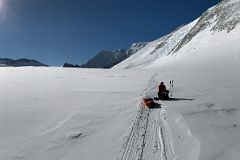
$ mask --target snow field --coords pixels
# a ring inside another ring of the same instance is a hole
[[[0,157],[5,160],[34,159],[39,160],[53,160],[82,159],[86,160],[134,159],[139,156],[143,159],[160,159],[196,160],[215,159],[225,159],[238,160],[240,147],[239,137],[240,133],[240,112],[238,100],[240,92],[239,84],[240,74],[239,68],[231,68],[237,63],[224,68],[216,64],[211,66],[199,64],[193,67],[187,64],[183,65],[150,69],[132,70],[111,70],[44,68],[25,67],[21,68],[0,68],[0,78]],[[153,97],[157,96],[157,85],[163,80],[169,89],[169,81],[174,79],[174,88],[169,91],[176,98],[195,99],[191,101],[186,100],[158,102],[164,108],[151,110],[142,110],[141,99],[146,96]],[[125,143],[129,137],[135,137],[130,143]],[[134,132],[131,136],[131,130],[135,127]],[[132,145],[134,147],[126,147],[126,144]]]
[[[0,73],[1,77],[0,82],[0,138],[1,142],[0,147],[0,158],[6,160],[11,159],[47,159],[109,159],[116,158],[120,151],[122,140],[121,136],[124,129],[129,127],[129,119],[137,109],[136,105],[142,92],[142,88],[146,86],[145,81],[139,80],[139,74],[148,79],[150,73],[118,72],[113,72],[105,70],[87,70],[55,68],[40,68],[25,67],[21,68],[1,68]]]

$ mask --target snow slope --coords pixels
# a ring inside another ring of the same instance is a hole
[[[197,61],[201,61],[205,59],[212,61],[212,59],[217,59],[225,57],[235,57],[239,55],[235,52],[239,50],[238,41],[240,41],[239,36],[240,30],[239,26],[240,20],[240,0],[225,0],[220,2],[220,3],[204,12],[202,16],[191,23],[187,25],[183,26],[179,28],[175,31],[159,39],[149,43],[147,46],[140,50],[133,56],[129,58],[121,63],[115,66],[114,68],[146,68],[157,67],[168,64],[177,61],[178,65],[183,63],[178,61],[179,57],[183,57],[184,63],[185,65],[185,61],[189,61],[193,62]],[[197,53],[200,56],[195,56]],[[194,55],[194,56],[189,57],[189,55]]]
[[[188,25],[178,28],[177,30],[161,38],[149,43],[148,44],[133,55],[121,63],[113,67],[114,68],[140,68],[143,66],[145,66],[153,62],[163,55],[167,55],[180,40],[189,32],[191,28],[195,25],[196,21],[194,21]]]

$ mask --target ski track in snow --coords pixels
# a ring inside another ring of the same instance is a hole
[[[151,109],[145,108],[143,104],[140,104],[140,108],[137,114],[130,133],[126,139],[125,143],[121,152],[121,156],[120,160],[133,160],[131,159],[143,160],[148,159],[155,160],[159,159],[164,160],[175,160],[175,155],[172,144],[171,134],[166,121],[166,112],[162,109]]]
[[[168,124],[166,120],[167,118],[167,114],[163,108],[155,109],[149,109],[145,107],[143,103],[141,103],[134,122],[133,123],[130,133],[127,137],[121,151],[119,160],[150,160],[148,159],[155,160],[175,160],[176,158],[173,148],[171,134]],[[149,82],[148,89],[144,90],[145,94],[142,94],[146,97],[151,97],[154,95],[151,88],[155,88],[156,83],[155,78],[158,75],[154,75]]]

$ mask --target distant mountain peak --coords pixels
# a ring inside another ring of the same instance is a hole
[[[47,65],[42,63],[36,60],[32,59],[22,58],[14,60],[13,59],[5,58],[0,58],[0,66],[5,67],[9,66],[12,67],[16,67],[31,66],[49,66]]]
[[[147,45],[148,44],[144,42],[141,42],[137,43],[133,43],[129,49],[127,50],[123,49],[119,49],[111,51],[107,50],[100,51],[97,55],[90,59],[87,63],[82,65],[81,67],[88,68],[110,68],[126,59],[137,52],[138,51]]]

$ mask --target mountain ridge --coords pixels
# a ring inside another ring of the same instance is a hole
[[[33,66],[37,67],[39,66],[43,66],[47,67],[48,65],[45,64],[33,59],[24,58],[16,59],[4,58],[0,58],[0,67],[18,67],[29,66]]]
[[[65,63],[62,67],[79,68],[111,68],[124,60],[131,56],[144,47],[149,43],[147,42],[136,42],[131,45],[129,49],[125,50],[126,49],[109,50],[103,50],[99,52],[93,57],[89,59],[86,63],[81,65],[77,65],[69,63]]]
[[[237,33],[233,36],[235,30],[238,31],[238,27],[240,23],[240,0],[223,0],[216,5],[210,8],[203,13],[199,18],[188,24],[183,26],[168,34],[156,40],[149,43],[145,47],[141,49],[132,56],[112,68],[124,69],[133,68],[144,68],[154,66],[160,66],[174,61],[178,59],[177,57],[183,57],[186,53],[188,54],[189,50],[182,50],[185,48],[189,48],[194,49],[190,52],[196,52],[195,49],[201,50],[201,53],[206,52],[202,50],[204,49],[207,45],[211,50],[211,54],[217,56],[219,55],[215,54],[214,48],[211,48],[210,44],[204,44],[200,47],[199,43],[203,43],[209,41],[213,44],[222,44],[218,47],[224,47],[224,45],[229,44],[222,34],[221,39],[213,39],[225,32],[225,37],[229,37],[228,41],[231,41],[231,39],[237,39]],[[195,42],[194,44],[189,42]],[[169,61],[167,63],[167,57]]]
[[[149,43],[147,42],[138,42],[132,44],[129,49],[125,50],[126,49],[120,49],[111,51],[105,50],[101,51],[95,56],[89,60],[86,64],[82,64],[81,67],[86,68],[111,68],[116,65],[128,58],[144,47]]]

